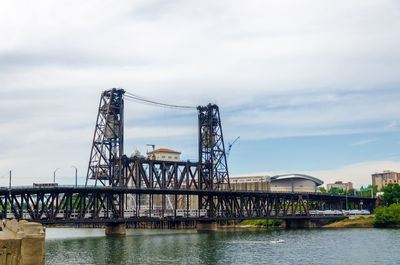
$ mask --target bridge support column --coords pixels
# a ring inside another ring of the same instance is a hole
[[[286,219],[285,221],[284,219],[284,224],[285,228],[289,229],[293,229],[312,228],[318,228],[322,227],[327,224],[328,224],[331,219],[313,219],[315,220],[307,219]],[[334,220],[338,220],[337,218]]]
[[[285,227],[285,228],[289,229],[293,229],[310,228],[315,228],[316,226],[316,224],[309,219],[286,219],[285,221],[284,219]]]
[[[196,229],[198,232],[205,231],[217,231],[217,222],[215,221],[198,221],[196,224]]]
[[[125,223],[120,224],[120,223],[110,223],[105,225],[105,234],[108,235],[126,235],[126,227]]]

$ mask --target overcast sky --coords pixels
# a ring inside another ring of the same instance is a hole
[[[78,166],[81,184],[85,178],[100,92],[108,88],[119,87],[148,98],[175,104],[202,105],[211,102],[220,105],[225,141],[229,142],[240,136],[229,156],[230,175],[265,173],[308,173],[327,182],[338,180],[351,181],[358,186],[370,184],[370,174],[385,169],[400,170],[400,48],[400,2],[396,0],[296,1],[150,1],[50,1],[1,1],[0,9],[0,185],[8,185],[8,170],[13,169],[13,183],[18,185],[52,181],[53,172],[57,167],[57,182],[68,185],[74,182],[72,165]],[[148,143],[181,151],[184,159],[197,160],[197,112],[160,109],[129,102],[126,106],[126,154],[132,153],[136,149],[145,152]]]

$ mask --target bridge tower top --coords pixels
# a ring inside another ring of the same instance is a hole
[[[214,189],[219,187],[223,183],[230,185],[228,167],[226,157],[223,135],[219,110],[218,106],[214,104],[209,104],[206,106],[198,106],[199,136],[199,162],[203,164],[203,172],[207,179],[204,183],[200,183],[205,188]]]
[[[86,186],[89,180],[94,180],[96,186],[99,181],[104,185],[119,186],[123,186],[124,182],[121,161],[123,154],[123,145],[124,137],[123,133],[124,124],[123,120],[124,112],[124,101],[123,96],[125,92],[123,89],[118,89],[114,88],[109,90],[104,91],[101,95],[96,123],[90,155],[86,181]]]

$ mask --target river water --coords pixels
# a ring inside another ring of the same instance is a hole
[[[364,264],[400,264],[400,252],[398,248],[400,241],[400,229],[313,229],[291,230],[241,229],[222,229],[217,232],[205,233],[198,233],[194,230],[163,230],[127,229],[127,236],[104,236],[104,229],[62,228],[47,228],[46,233],[46,264],[52,265],[59,264],[105,264],[109,265],[146,264]],[[284,240],[284,243],[273,244],[277,240]]]

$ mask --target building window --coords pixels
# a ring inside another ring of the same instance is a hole
[[[162,156],[162,158],[165,158],[165,156]]]
[[[171,159],[173,157],[169,156],[168,155],[168,159]]]
[[[178,159],[178,157],[176,156],[173,158]]]

